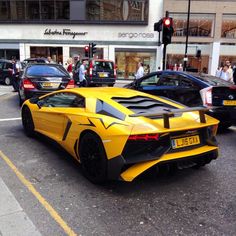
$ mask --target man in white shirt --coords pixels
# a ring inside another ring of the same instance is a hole
[[[139,78],[143,77],[144,73],[143,63],[139,62],[138,64],[138,68],[137,72],[135,76],[135,79],[139,79]]]
[[[221,71],[220,76],[220,78],[226,81],[230,82],[230,75],[228,71],[229,67],[228,65],[225,65]]]
[[[81,65],[79,69],[79,77],[80,87],[86,87],[86,80],[85,75],[87,71],[86,70],[86,63],[88,63],[84,60]]]

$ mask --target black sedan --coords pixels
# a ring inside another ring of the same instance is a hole
[[[223,80],[216,77],[204,74],[200,75],[196,74],[190,74],[182,72],[174,71],[157,71],[146,75],[143,77],[125,86],[125,87],[145,92],[151,94],[160,96],[164,96],[171,99],[179,102],[187,106],[203,106],[209,108],[209,114],[214,117],[220,120],[220,127],[224,129],[230,127],[236,119],[236,86],[229,82]]]
[[[75,88],[74,81],[70,76],[68,72],[64,68],[64,67],[58,64],[48,64],[42,63],[44,64],[28,64],[23,73],[20,79],[19,90],[18,92],[19,96],[19,104],[21,105],[25,100],[34,96],[40,96],[48,93],[53,91],[68,88]]]

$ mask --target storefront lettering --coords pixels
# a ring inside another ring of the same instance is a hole
[[[134,38],[154,38],[154,33],[125,33],[119,32],[118,35],[119,38],[131,38],[129,39]]]
[[[61,36],[72,36],[73,40],[76,36],[84,36],[89,33],[87,32],[75,32],[70,30],[72,29],[64,29],[60,30],[56,29],[47,29],[49,28],[45,29],[44,34],[45,35]]]

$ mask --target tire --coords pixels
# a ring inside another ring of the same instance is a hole
[[[227,129],[231,126],[232,126],[232,123],[230,122],[222,122],[224,123],[220,122],[219,125],[218,129],[219,127],[219,131],[225,131]]]
[[[89,132],[84,134],[80,140],[79,151],[80,161],[82,168],[83,173],[85,177],[95,184],[101,184],[107,181],[107,159],[103,144],[101,140],[95,133]]]
[[[20,92],[18,90],[19,103],[20,108],[24,102],[24,101],[21,97]]]
[[[28,137],[33,137],[35,134],[34,128],[35,130],[34,124],[31,113],[30,109],[26,106],[25,105],[22,109],[22,124],[25,132]]]
[[[5,85],[9,85],[7,86],[11,85],[11,81],[10,76],[9,78],[8,76],[4,78],[4,81]]]

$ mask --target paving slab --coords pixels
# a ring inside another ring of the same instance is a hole
[[[40,233],[34,225],[27,215],[23,210],[20,205],[15,198],[2,179],[0,177],[0,236],[38,236],[42,235]]]

